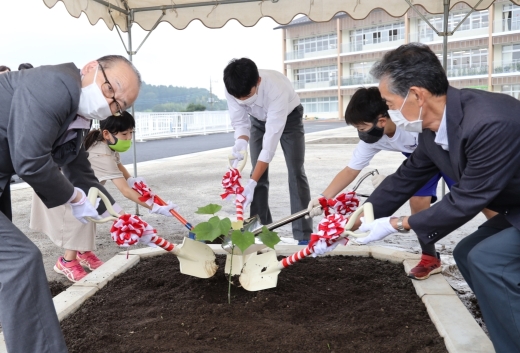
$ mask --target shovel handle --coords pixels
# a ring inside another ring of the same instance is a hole
[[[279,262],[279,263],[281,267],[285,268],[293,264],[310,255],[314,253],[314,252],[313,248],[305,247],[307,248],[305,248],[290,256],[285,258]]]
[[[151,240],[153,243],[167,251],[171,251],[174,250],[175,247],[176,246],[163,238],[156,235],[154,235]]]
[[[244,220],[243,215],[243,206],[242,202],[241,202],[237,199],[235,199],[236,212],[237,216],[237,221],[242,221]]]
[[[170,208],[170,213],[182,223],[187,229],[191,231],[193,228],[193,226],[178,213],[175,210],[171,209]],[[156,195],[155,195],[155,200],[157,201],[156,203],[161,206],[164,206],[168,204],[158,196]]]

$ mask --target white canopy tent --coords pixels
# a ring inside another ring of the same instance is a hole
[[[336,14],[342,12],[347,14],[354,19],[364,19],[373,9],[382,9],[392,16],[401,17],[410,9],[414,10],[432,29],[438,35],[443,37],[443,67],[447,67],[447,38],[452,35],[473,11],[486,9],[492,5],[494,0],[329,0],[141,0],[42,0],[49,8],[53,7],[58,1],[62,1],[70,15],[78,18],[84,12],[92,25],[102,19],[110,30],[116,28],[130,59],[136,54],[148,37],[161,22],[168,22],[175,28],[181,30],[187,27],[191,21],[198,20],[209,28],[220,28],[233,18],[248,28],[255,25],[262,17],[269,17],[281,25],[290,23],[295,16],[301,14],[316,22],[330,21]],[[448,18],[450,9],[460,3],[464,3],[472,9],[468,13],[453,30],[448,31]],[[419,6],[431,14],[444,14],[444,24],[442,32],[434,27],[417,8]],[[133,51],[132,34],[132,27],[134,23],[149,32],[137,49]],[[119,31],[127,32],[128,38],[127,47]],[[137,176],[135,144],[134,142],[134,175]],[[511,3],[520,4],[520,0],[511,0]]]

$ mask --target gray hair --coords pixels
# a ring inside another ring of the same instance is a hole
[[[104,67],[102,68],[109,68],[119,62],[122,62],[126,64],[132,69],[136,76],[138,81],[138,87],[140,88],[142,84],[141,74],[140,73],[133,64],[133,63],[124,57],[120,55],[108,55],[102,57],[96,60]]]
[[[427,89],[433,96],[441,96],[447,94],[449,83],[445,72],[438,58],[432,50],[426,45],[419,43],[410,43],[401,46],[394,50],[387,52],[381,61],[375,63],[370,72],[373,77],[379,80],[383,78],[388,79],[388,87],[391,92],[405,98],[411,86],[415,86]]]

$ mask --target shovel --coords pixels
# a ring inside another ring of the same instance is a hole
[[[244,265],[239,280],[242,286],[249,291],[257,291],[276,287],[278,276],[281,270],[314,253],[313,247],[306,247],[306,248],[280,261],[277,260],[276,252],[272,251],[259,255],[252,254]],[[374,218],[372,204],[366,202],[353,213],[345,226],[345,231],[340,237],[335,239],[331,244],[346,236],[361,237],[367,236],[369,233],[355,233],[350,230],[359,216],[364,210],[366,222],[373,222]]]
[[[215,255],[212,249],[204,243],[198,242],[185,237],[183,241],[182,245],[178,246],[156,235],[152,236],[152,242],[158,246],[172,253],[177,256],[180,264],[180,272],[184,274],[200,278],[207,278],[211,277],[216,273],[218,266],[215,261]],[[107,209],[111,216],[97,220],[87,217],[91,221],[99,223],[117,220],[119,216],[112,207],[109,200],[101,191],[93,187],[89,190],[88,197],[90,202],[95,206],[98,196],[104,202]]]

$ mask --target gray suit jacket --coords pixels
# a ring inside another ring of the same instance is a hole
[[[15,173],[31,186],[47,207],[51,208],[66,203],[72,195],[74,186],[81,188],[87,193],[90,187],[94,186],[100,188],[114,202],[103,186],[99,183],[92,170],[80,138],[61,146],[60,140],[67,131],[69,125],[76,117],[81,89],[80,72],[73,63],[54,66],[45,66],[0,75],[0,195],[9,185],[11,175]],[[101,202],[98,212],[103,213],[105,209]],[[58,170],[61,166],[63,174]]]
[[[441,170],[456,182],[451,190],[442,200],[428,209],[411,216],[408,222],[424,243],[435,242],[470,220],[486,207],[501,214],[486,223],[503,229],[511,225],[520,230],[520,102],[508,95],[470,89],[457,89],[449,87],[447,95],[446,118],[448,134],[449,152],[444,150],[434,142],[436,134],[427,128],[419,136],[418,147],[394,174],[386,178],[367,200],[373,203],[376,218],[391,215],[432,177]]]

